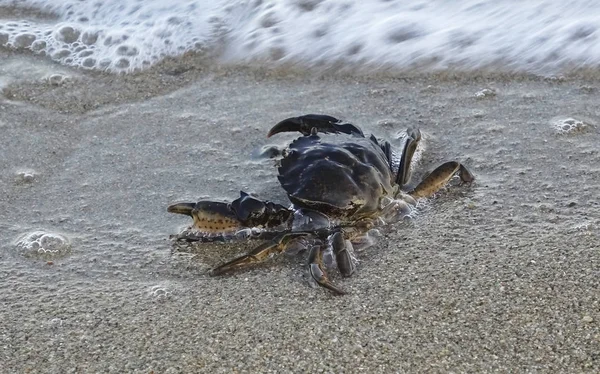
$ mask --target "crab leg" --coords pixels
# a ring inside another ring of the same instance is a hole
[[[261,244],[249,253],[219,266],[211,271],[211,275],[215,276],[223,274],[227,272],[253,264],[263,262],[272,255],[283,252],[291,241],[302,236],[306,236],[306,233],[288,233],[280,235],[271,241]]]
[[[353,261],[352,256],[349,249],[351,248],[352,244],[344,239],[342,232],[337,232],[332,235],[331,240],[333,251],[336,256],[336,260],[338,268],[340,272],[344,277],[348,277],[352,275],[356,269],[355,265]]]
[[[408,194],[417,199],[418,198],[429,197],[435,193],[445,185],[457,172],[463,182],[472,182],[475,178],[467,168],[463,165],[456,161],[450,161],[441,165],[432,172]]]
[[[309,263],[309,271],[310,275],[320,286],[328,289],[337,295],[342,295],[346,294],[346,292],[332,284],[328,278],[324,268],[322,256],[322,248],[320,245],[316,245],[311,248],[308,261]]]
[[[401,156],[400,163],[397,174],[396,179],[396,184],[398,184],[400,188],[404,186],[408,181],[410,173],[409,171],[412,159],[417,146],[421,138],[421,134],[418,128],[409,127],[406,131],[407,136],[403,151]]]
[[[327,133],[338,133],[353,134],[365,137],[364,136],[363,132],[357,127],[351,124],[342,122],[342,121],[330,116],[313,114],[309,114],[303,116],[288,118],[276,124],[268,133],[267,137],[270,137],[275,134],[283,132],[293,132],[298,131],[306,136],[310,135],[313,128],[316,128],[318,132]]]

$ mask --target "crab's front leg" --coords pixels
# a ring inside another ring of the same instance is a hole
[[[269,258],[271,255],[278,254],[284,251],[292,241],[308,235],[305,233],[285,233],[279,235],[270,241],[260,245],[247,254],[237,258],[217,267],[211,271],[211,275],[216,276],[241,268],[254,264],[262,262]]]
[[[400,160],[398,171],[396,177],[396,184],[401,188],[408,182],[410,175],[410,170],[411,162],[417,147],[421,139],[421,133],[418,127],[409,127],[406,131],[406,139]]]
[[[308,259],[309,273],[312,279],[320,286],[328,289],[337,295],[343,295],[347,293],[336,286],[328,279],[323,261],[323,243],[314,245],[310,250]]]
[[[187,215],[193,218],[193,222],[192,226],[193,230],[179,234],[175,238],[179,240],[208,242],[209,241],[214,241],[227,236],[232,235],[243,227],[243,225],[234,212],[230,209],[229,204],[221,202],[205,201],[201,201],[196,203],[179,203],[171,205],[167,208],[167,212]]]
[[[348,277],[352,275],[356,269],[355,261],[352,254],[353,250],[352,245],[350,241],[346,240],[341,232],[336,232],[330,238],[333,251],[335,255],[338,268],[340,272],[344,277]]]
[[[195,203],[177,203],[168,207],[168,212],[191,216],[194,220],[191,232],[180,234],[176,238],[180,240],[195,241],[213,241],[229,237],[241,230],[254,227],[271,228],[286,225],[294,213],[282,205],[271,202],[259,200],[242,191],[239,198],[229,203],[209,201],[202,201]]]

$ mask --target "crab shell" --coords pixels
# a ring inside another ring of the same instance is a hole
[[[330,216],[357,219],[374,215],[380,210],[382,198],[388,196],[393,197],[397,190],[388,159],[379,145],[372,139],[354,135],[350,142],[336,143],[323,142],[317,134],[301,137],[291,143],[281,162],[278,179],[291,200],[297,207],[319,211]]]

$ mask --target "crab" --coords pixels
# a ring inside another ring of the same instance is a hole
[[[239,238],[263,240],[264,242],[248,253],[212,269],[211,275],[220,275],[261,262],[274,255],[292,248],[308,249],[308,272],[312,281],[339,296],[346,292],[330,281],[326,271],[336,267],[343,277],[347,277],[355,273],[357,260],[354,256],[354,247],[372,243],[367,234],[375,227],[400,221],[411,214],[418,199],[431,196],[444,186],[456,174],[466,183],[473,181],[474,177],[465,166],[456,161],[444,162],[413,187],[409,187],[411,161],[421,138],[420,130],[416,127],[407,128],[403,147],[399,155],[394,152],[389,142],[377,140],[373,135],[366,137],[360,128],[327,115],[310,114],[286,119],[276,124],[268,133],[267,138],[282,132],[299,132],[303,135],[290,143],[278,163],[279,181],[291,201],[291,206],[261,200],[241,190],[240,197],[230,202],[202,201],[195,203],[177,203],[168,207],[167,211],[193,217],[193,226],[174,238],[178,240],[206,242]],[[323,140],[320,134],[325,134],[328,141]],[[343,139],[333,135],[344,135]]]

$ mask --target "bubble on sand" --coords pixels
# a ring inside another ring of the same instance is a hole
[[[81,39],[83,43],[87,45],[91,45],[95,44],[98,38],[98,33],[96,32],[87,31],[83,33]]]
[[[46,48],[47,44],[45,41],[41,40],[37,40],[33,42],[31,46],[32,51],[36,52],[40,52]]]
[[[86,50],[85,48],[82,48],[78,54],[78,57],[81,58],[83,58],[92,55],[94,52],[90,50]]]
[[[56,40],[66,43],[73,43],[77,41],[81,33],[80,30],[77,29],[72,26],[63,26],[57,31],[55,36]]]
[[[597,90],[597,88],[592,86],[586,85],[581,85],[578,90],[580,93],[587,94],[591,94],[596,92]]]
[[[485,116],[485,112],[484,111],[475,109],[475,110],[472,111],[472,116],[475,118],[483,118]]]
[[[149,296],[156,300],[161,301],[171,298],[172,292],[166,286],[162,285],[155,285],[150,288],[149,292]]]
[[[577,119],[573,118],[559,118],[561,119],[556,119],[552,121],[552,125],[558,134],[569,134],[582,132],[591,126],[582,120]]]
[[[87,58],[83,60],[82,65],[83,67],[88,68],[93,68],[96,64],[96,60],[92,58]]]
[[[494,97],[496,96],[496,91],[493,89],[486,88],[479,91],[473,96],[478,99],[482,99]]]
[[[20,254],[26,257],[34,257],[55,258],[67,255],[71,250],[71,244],[69,239],[65,236],[60,234],[43,231],[36,231],[31,233],[26,234],[16,242],[16,248]]]
[[[52,55],[52,58],[56,60],[64,59],[69,56],[70,56],[71,52],[70,50],[66,49],[61,49]]]
[[[17,184],[28,184],[33,183],[37,175],[37,173],[32,170],[21,170],[16,173],[16,180]]]
[[[139,52],[137,48],[125,45],[122,45],[118,47],[116,51],[118,56],[135,56],[139,54]]]
[[[13,42],[13,46],[18,49],[29,48],[36,39],[36,36],[32,34],[28,33],[24,33],[17,36],[15,38]]]
[[[48,83],[53,86],[60,86],[65,83],[68,79],[68,77],[62,74],[53,74],[46,78]]]
[[[121,58],[115,63],[115,67],[119,68],[120,69],[125,69],[129,67],[130,66],[130,62],[129,60],[125,58]]]

